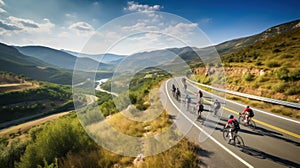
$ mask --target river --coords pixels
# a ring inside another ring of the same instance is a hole
[[[108,79],[109,78],[104,78],[106,79],[97,80],[96,82],[98,83],[95,89],[98,90],[102,89],[101,88],[101,84],[106,82]]]

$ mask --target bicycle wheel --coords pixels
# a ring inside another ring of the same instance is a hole
[[[223,129],[223,137],[225,141],[229,141],[229,129]]]
[[[251,119],[249,122],[249,128],[253,130],[257,127],[256,126],[255,122]]]
[[[242,136],[236,135],[234,141],[234,145],[239,148],[243,148],[244,146],[244,142],[242,138],[240,137]]]

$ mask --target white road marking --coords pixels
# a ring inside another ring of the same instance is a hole
[[[170,101],[175,108],[189,121],[198,129],[202,132],[209,138],[213,141],[223,149],[238,160],[248,167],[250,168],[254,168],[253,166],[244,160],[227,148],[218,141],[213,137],[210,135],[195,123],[180,110],[172,100],[169,94],[167,87],[167,85],[170,80],[170,79],[166,81],[165,87],[167,95]]]

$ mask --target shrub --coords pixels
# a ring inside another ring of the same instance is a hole
[[[278,62],[274,61],[269,61],[268,60],[267,65],[269,68],[280,67],[280,64]]]
[[[243,76],[243,79],[246,81],[252,81],[254,78],[254,74],[253,76],[250,72],[246,72]]]
[[[269,80],[269,78],[263,75],[261,77],[260,75],[257,79],[258,82],[265,82]]]
[[[277,48],[272,51],[273,53],[277,53],[281,52],[281,50]]]
[[[281,80],[287,81],[289,77],[288,75],[289,71],[286,67],[281,67],[281,68],[275,71],[277,78]]]
[[[280,58],[284,59],[287,58],[293,58],[295,56],[288,54],[284,54],[280,55]]]
[[[1,147],[0,158],[0,167],[6,168],[7,167],[15,167],[15,162],[19,161],[21,156],[24,152],[26,148],[28,141],[21,141],[18,139],[19,140],[14,140],[8,144],[9,145],[2,148]]]
[[[288,74],[289,79],[293,81],[297,81],[300,80],[300,69],[297,69],[290,71]]]
[[[289,87],[285,92],[285,94],[290,95],[295,95],[300,93],[300,88],[298,87]]]
[[[281,113],[282,112],[281,109],[273,108],[272,107],[271,112],[276,113]]]
[[[290,111],[283,111],[282,114],[286,116],[290,116],[290,117],[294,114]]]
[[[288,84],[284,83],[277,83],[279,84],[274,84],[272,87],[272,88],[274,91],[282,93],[285,92],[285,91],[288,86]]]
[[[260,66],[264,64],[260,61],[258,61],[254,64],[257,66]]]

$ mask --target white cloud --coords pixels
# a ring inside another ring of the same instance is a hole
[[[54,24],[50,22],[50,20],[45,18],[39,23],[29,19],[17,18],[18,17],[9,16],[9,17],[2,19],[0,19],[0,40],[3,41],[9,42],[13,44],[20,43],[32,43],[32,40],[40,41],[41,39],[45,39],[47,33],[47,35],[52,33],[55,26]]]
[[[124,10],[131,11],[145,12],[156,11],[160,10],[162,7],[159,5],[155,5],[151,6],[146,4],[140,4],[137,2],[132,1],[128,2],[126,9],[125,7]]]
[[[0,14],[3,13],[7,13],[4,9],[0,8]]]
[[[50,32],[52,28],[56,27],[55,26],[49,19],[45,18],[43,20],[41,23],[38,23],[34,21],[29,19],[19,18],[11,16],[10,16],[6,19],[5,23],[8,24],[12,25],[19,28],[18,32],[19,31],[30,32],[34,33],[38,32],[42,33],[45,32]]]
[[[169,26],[165,29],[162,32],[173,35],[178,36],[182,36],[191,35],[195,30],[198,26],[198,24],[196,23],[179,23],[174,26]]]
[[[66,17],[69,19],[73,19],[77,18],[77,14],[75,13],[66,13],[65,16]]]
[[[75,31],[77,34],[78,35],[92,35],[90,34],[94,33],[95,29],[89,24],[85,22],[78,22],[71,24],[68,28],[71,30]]]
[[[0,6],[4,6],[5,4],[3,0],[0,0]]]

